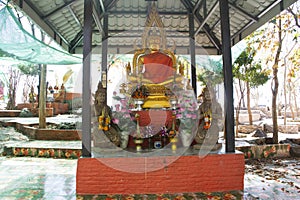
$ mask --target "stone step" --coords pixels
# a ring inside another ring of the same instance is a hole
[[[299,129],[298,125],[278,125],[278,131],[282,133],[298,134],[299,133]],[[272,125],[264,124],[263,127],[263,131],[267,132],[268,133],[272,133],[273,131],[273,127]]]
[[[21,111],[22,110],[0,110],[0,117],[18,117],[20,115]]]
[[[249,146],[239,146],[235,149],[244,153],[245,159],[252,159],[271,158],[277,158],[290,157],[290,151],[291,145],[289,144],[273,144],[257,145],[249,144]]]
[[[35,140],[33,141],[27,141],[6,143],[4,147],[4,149],[2,153],[2,156],[22,156],[35,157],[56,158],[65,158],[76,159],[80,157],[81,156],[82,142],[80,141],[49,141]]]

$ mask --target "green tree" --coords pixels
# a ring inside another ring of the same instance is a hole
[[[209,60],[209,67],[205,67],[205,66],[198,71],[197,77],[197,81],[199,81],[201,82],[203,86],[215,87],[217,85],[222,83],[223,81],[223,73],[222,71],[223,67],[221,61]]]
[[[236,136],[238,133],[238,126],[239,112],[241,105],[241,101],[244,97],[244,90],[246,87],[247,102],[247,106],[249,117],[249,124],[251,125],[253,124],[251,108],[251,103],[250,98],[251,88],[254,88],[264,84],[268,81],[269,77],[269,71],[265,69],[262,69],[262,67],[261,63],[254,60],[254,57],[256,53],[256,50],[249,45],[248,46],[239,56],[235,61],[233,65],[233,75],[238,81],[239,88],[240,94],[240,98],[238,102],[238,106],[236,110]],[[245,87],[241,86],[244,85]]]
[[[264,26],[253,34],[252,42],[257,45],[256,48],[260,55],[265,55],[265,62],[267,66],[271,62],[272,76],[271,88],[272,94],[272,111],[273,133],[273,143],[279,143],[278,137],[277,104],[277,98],[279,85],[279,81],[278,76],[279,66],[284,66],[284,59],[286,51],[290,51],[286,49],[283,52],[283,45],[288,47],[294,45],[290,45],[290,41],[286,39],[286,35],[297,35],[299,32],[298,19],[299,13],[299,9],[295,9],[291,7],[281,13],[275,17],[271,20]],[[295,11],[297,13],[291,13],[289,10]],[[298,6],[297,3],[291,6]]]

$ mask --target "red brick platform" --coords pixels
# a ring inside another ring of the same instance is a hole
[[[178,157],[172,156],[150,157],[132,157],[110,158],[82,158],[78,159],[76,184],[76,191],[77,195],[106,194],[158,194],[188,192],[215,192],[239,190],[243,190],[244,186],[244,155],[241,153],[225,153],[223,154],[210,154],[203,158],[201,158],[197,155],[184,156]],[[134,167],[141,169],[145,168],[145,171],[140,173],[134,173]],[[132,170],[131,172],[117,170],[119,167]],[[110,163],[108,165],[103,163]]]

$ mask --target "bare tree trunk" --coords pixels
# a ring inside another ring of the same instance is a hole
[[[250,96],[250,89],[249,82],[246,82],[247,96],[247,105],[249,120],[249,124],[252,125],[253,125],[252,113],[251,109]]]
[[[235,110],[236,114],[235,115],[236,119],[235,117],[235,137],[238,137],[238,133],[239,119],[239,111],[240,107],[241,99],[238,94],[239,94],[237,87],[235,87],[237,96],[238,96],[238,100],[239,100],[238,104]]]
[[[241,100],[240,98],[238,105],[236,109],[236,116],[235,129],[236,127],[235,134],[236,132],[235,136],[236,138],[240,137],[238,136],[239,130],[239,116],[241,104]]]
[[[243,108],[247,107],[245,105],[245,98],[243,96],[241,100],[242,100],[242,101]]]
[[[29,102],[28,99],[29,101],[28,97],[30,96],[28,96],[30,88],[30,84],[29,77],[28,74],[25,79],[25,83],[23,87],[23,100],[22,98],[23,102],[24,103]]]
[[[46,71],[47,73],[46,67],[47,69],[46,65],[41,65],[41,77],[39,85],[40,90],[39,99],[39,128],[46,128],[46,117],[45,113],[46,107]]]
[[[240,110],[242,102],[242,101],[240,98],[239,101],[238,105],[236,109],[236,120],[235,124],[236,122],[235,127],[236,125],[235,129],[236,127],[235,134],[236,132],[235,137],[239,138],[237,137],[239,137],[238,132],[239,134],[239,118]]]
[[[259,103],[258,105],[259,99],[259,93],[257,88],[256,87],[254,95],[254,99],[255,103],[254,101],[255,105],[254,107],[257,108],[258,108]]]
[[[278,65],[280,58],[280,54],[282,47],[282,41],[281,24],[281,20],[279,17],[278,22],[279,22],[278,27],[279,28],[278,33],[278,37],[279,39],[278,44],[278,48],[276,52],[275,59],[274,63],[272,67],[273,71],[273,77],[271,91],[272,89],[272,112],[273,130],[273,143],[278,144],[279,140],[278,136],[278,132],[277,109],[277,97],[279,84],[278,77]]]
[[[13,89],[12,76],[12,72],[11,72],[9,80],[8,95],[8,101],[6,109],[8,110],[12,110],[13,108],[13,100],[14,102],[13,97],[13,93],[12,95]]]
[[[242,88],[242,84],[240,79],[238,79],[240,95],[240,97],[238,97],[238,104],[236,110],[236,118],[235,122],[236,120],[235,124],[236,128],[235,133],[236,133],[235,136],[238,137],[239,129],[239,116],[242,103],[242,100],[244,96],[244,89]],[[236,87],[236,91],[238,95],[238,90]]]
[[[285,99],[284,106],[285,104],[284,111],[284,125],[286,125],[287,117],[286,118],[287,104],[287,95],[286,97],[287,90],[286,88],[288,87],[289,95],[289,105],[290,105],[293,118],[294,118],[294,114],[292,108],[291,100],[291,96],[292,88],[291,81],[289,78],[287,81],[287,66],[288,64],[287,59],[289,55],[292,51],[296,45],[297,43],[295,42],[294,44],[287,54],[285,55],[284,60],[284,82],[283,80],[284,87],[284,101]],[[287,85],[286,83],[288,82],[288,86]]]
[[[274,88],[272,88],[272,113],[273,131],[273,143],[277,144],[278,142],[278,127],[277,114],[277,110],[276,101],[278,90],[278,84],[279,86],[277,74],[278,69],[274,69],[276,68],[276,64],[275,67],[273,65],[273,76],[274,74],[273,80]]]
[[[289,104],[291,112],[292,118],[294,121],[295,117],[295,116],[292,103],[292,90],[291,83],[289,83]]]
[[[7,104],[7,108],[8,110],[12,110],[15,109],[16,105],[16,92],[18,84],[20,79],[20,75],[19,71],[15,70],[14,71],[11,67],[10,71],[9,86],[8,97],[9,99]]]
[[[284,86],[283,84],[284,94],[284,106],[285,104],[284,111],[284,125],[286,125],[286,118],[287,102],[287,97],[286,90],[287,92],[286,87],[287,87],[286,85],[287,71],[286,60],[285,58],[284,73],[284,80],[283,82]]]
[[[295,90],[295,86],[293,83],[293,92],[292,90],[293,94],[294,100],[295,111],[296,109],[295,115],[296,113],[295,117],[298,117],[299,116],[298,111],[299,113],[298,109],[297,100],[297,95]]]
[[[283,109],[282,105],[283,105],[281,101],[280,100],[277,104],[277,113],[278,111],[277,116],[282,116],[282,109]],[[277,94],[277,96],[278,96],[278,95]],[[281,96],[281,95],[280,94],[280,96]]]

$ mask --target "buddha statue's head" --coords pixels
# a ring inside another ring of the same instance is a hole
[[[106,99],[106,90],[103,86],[101,82],[101,80],[98,84],[97,90],[95,94],[95,104],[101,104],[105,103]]]
[[[158,35],[150,35],[147,39],[147,46],[153,51],[158,51],[160,49],[161,45],[161,37]]]
[[[209,90],[207,86],[203,89],[201,96],[202,94],[203,101],[211,101],[211,95]]]

